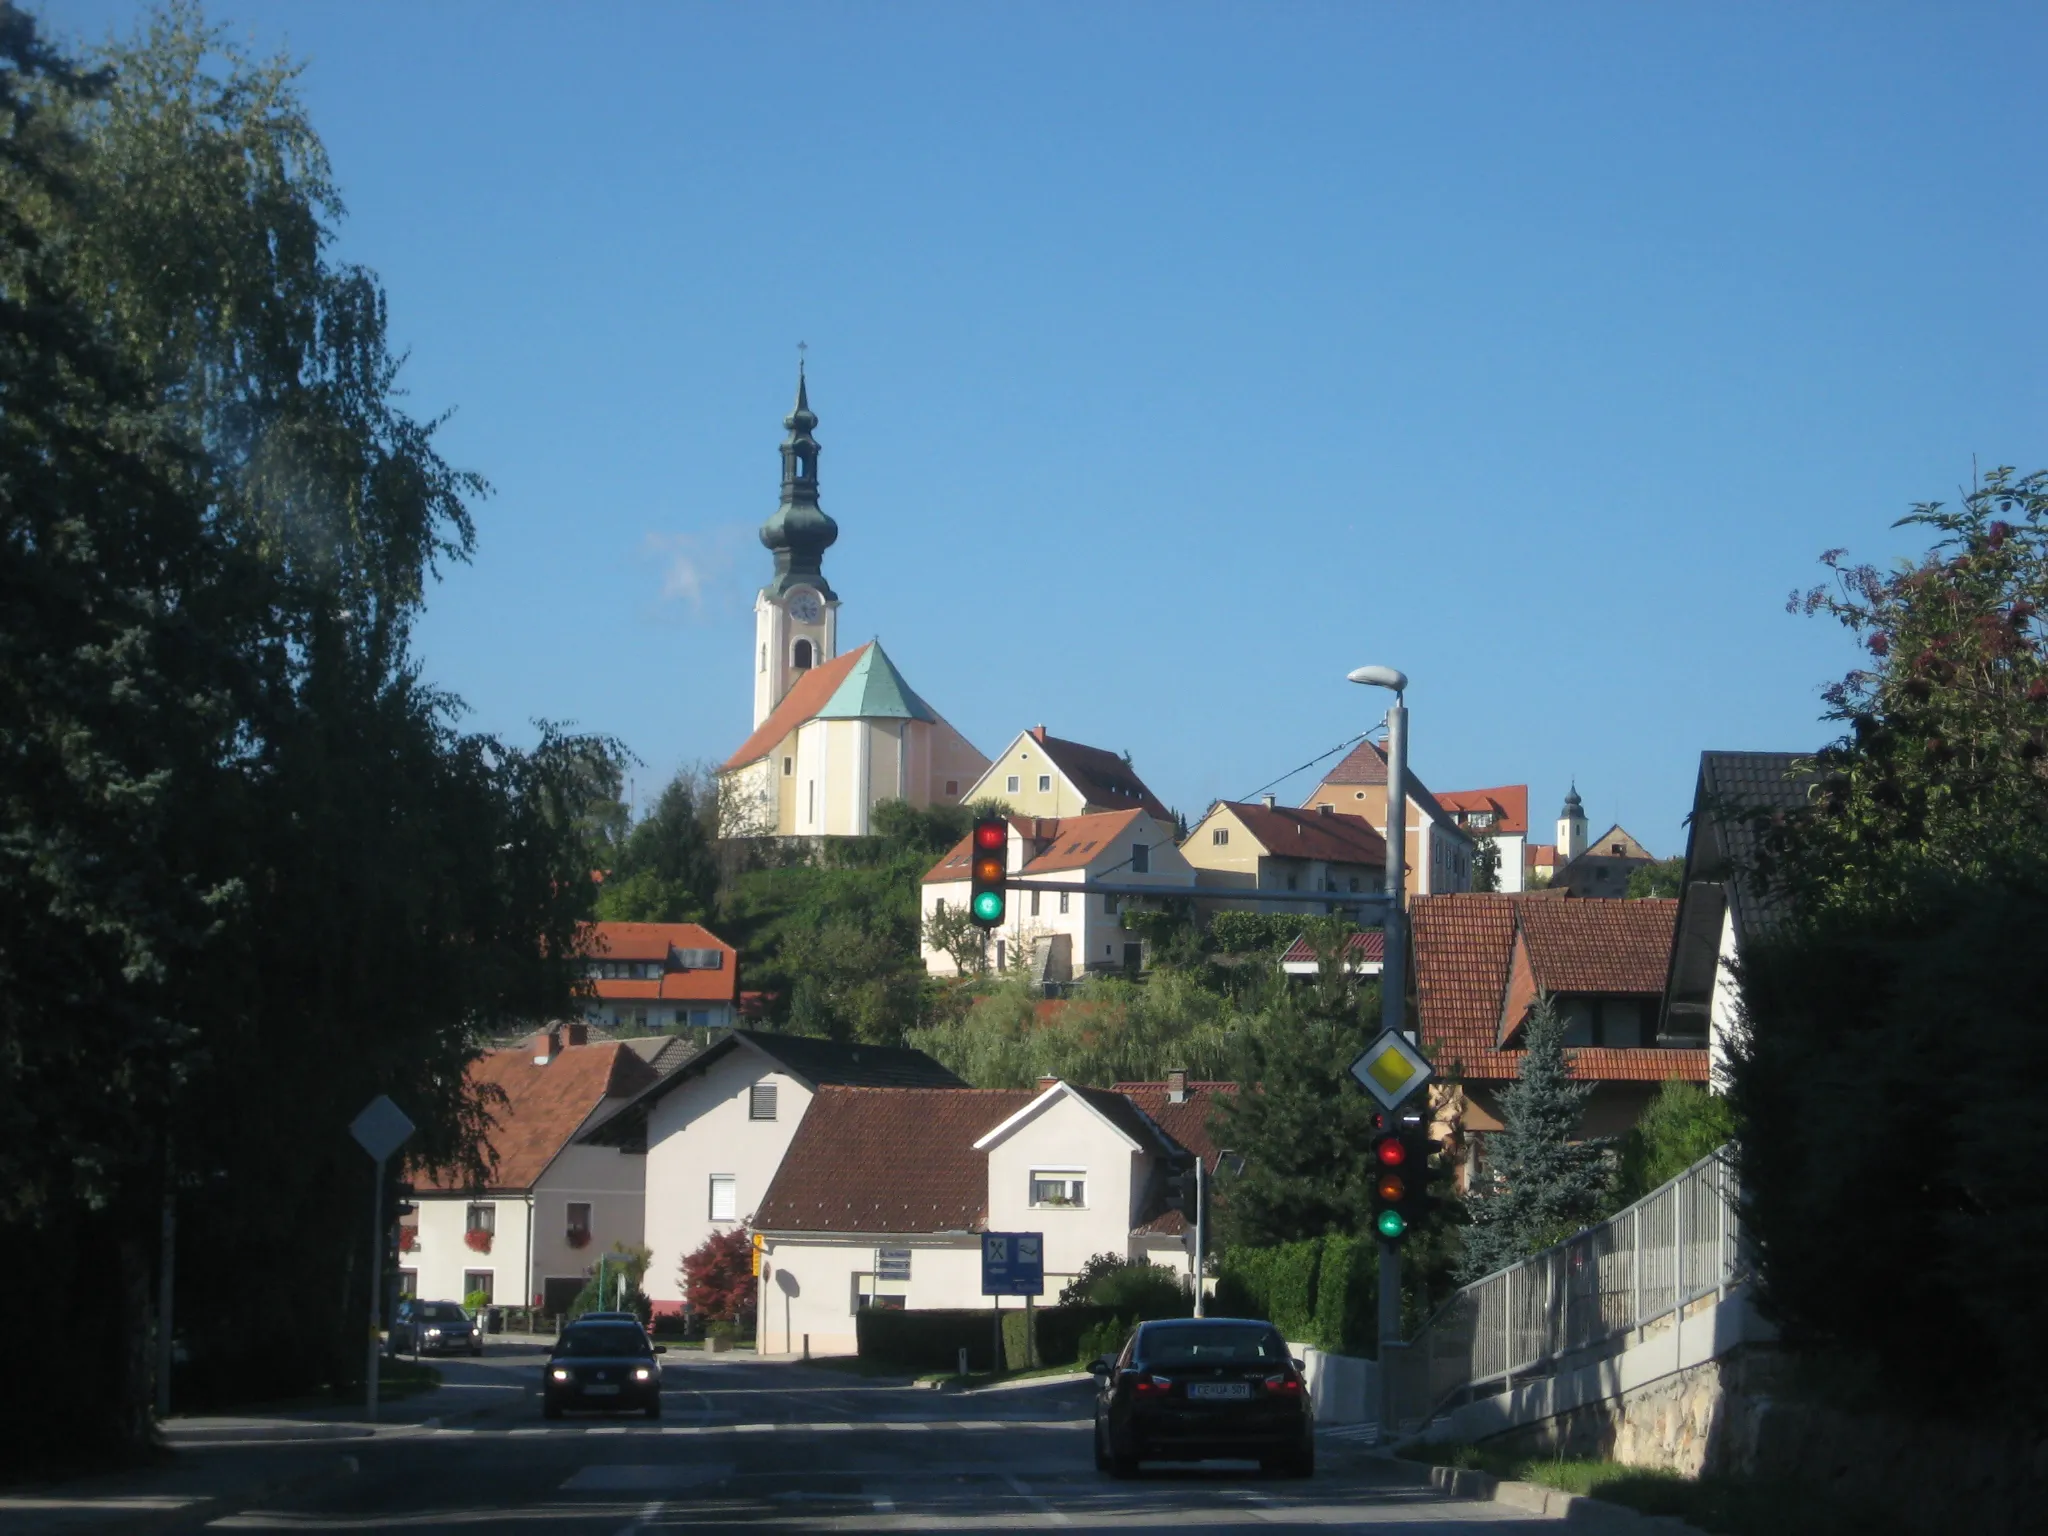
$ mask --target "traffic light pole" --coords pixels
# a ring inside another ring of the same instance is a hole
[[[1386,753],[1388,765],[1384,936],[1381,984],[1383,1027],[1399,1031],[1405,1029],[1405,915],[1403,897],[1405,883],[1408,810],[1405,784],[1407,711],[1399,692],[1387,715]],[[1402,1347],[1401,1304],[1402,1267],[1398,1242],[1378,1238],[1378,1365],[1379,1397],[1376,1444],[1387,1445],[1394,1439],[1396,1402],[1393,1377],[1395,1357]],[[1390,1111],[1388,1125],[1395,1123]]]

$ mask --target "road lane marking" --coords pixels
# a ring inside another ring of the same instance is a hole
[[[1006,1475],[1005,1480],[1021,1499],[1055,1526],[1068,1526],[1073,1523],[1065,1513],[1053,1507],[1050,1502],[1036,1494],[1015,1475]]]

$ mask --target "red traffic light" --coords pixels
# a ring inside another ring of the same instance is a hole
[[[1408,1149],[1398,1136],[1388,1135],[1376,1142],[1373,1152],[1376,1159],[1383,1167],[1396,1168],[1405,1164],[1408,1159]]]
[[[974,835],[977,848],[987,850],[1005,848],[1007,835],[1005,824],[998,820],[985,820],[976,824]]]

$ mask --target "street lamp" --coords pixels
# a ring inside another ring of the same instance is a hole
[[[1408,677],[1391,667],[1371,665],[1356,668],[1347,675],[1350,682],[1391,690],[1395,698],[1386,715],[1388,774],[1387,797],[1385,890],[1389,899],[1383,925],[1382,1016],[1384,1028],[1405,1030],[1405,983],[1406,937],[1403,893],[1406,869],[1407,796],[1405,787],[1407,713],[1404,700]]]
[[[1388,764],[1385,889],[1388,900],[1383,924],[1382,1005],[1383,1028],[1404,1031],[1406,938],[1403,894],[1407,827],[1405,674],[1394,668],[1372,665],[1358,668],[1347,674],[1350,682],[1388,689],[1395,695],[1386,715]],[[1378,1240],[1378,1290],[1379,1380],[1378,1443],[1392,1441],[1396,1408],[1395,1363],[1401,1349],[1401,1263],[1399,1246],[1381,1230]],[[1385,1127],[1391,1132],[1397,1129],[1390,1114]]]

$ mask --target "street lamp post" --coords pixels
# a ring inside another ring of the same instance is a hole
[[[1404,698],[1408,677],[1394,668],[1367,665],[1349,672],[1348,681],[1389,689],[1395,697],[1386,714],[1388,763],[1385,890],[1388,900],[1383,922],[1382,1021],[1386,1029],[1405,1031],[1405,964],[1407,952],[1404,896],[1407,834],[1406,753],[1407,715]],[[1401,1263],[1399,1245],[1381,1236],[1378,1240],[1378,1367],[1379,1387],[1378,1442],[1384,1444],[1393,1438],[1394,1395],[1392,1365],[1401,1347]]]

